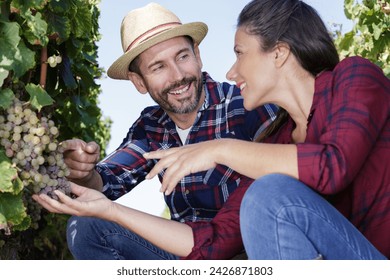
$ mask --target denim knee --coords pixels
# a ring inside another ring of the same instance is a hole
[[[87,217],[82,217],[72,216],[67,223],[67,240],[68,246],[71,251],[75,248],[80,247],[79,245],[88,243],[97,235],[93,233],[95,227],[94,224],[95,218]]]
[[[271,199],[275,197],[280,197],[281,194],[286,195],[286,192],[288,192],[288,188],[292,181],[297,181],[297,180],[289,176],[281,174],[270,174],[261,177],[255,180],[248,189],[244,196],[242,204],[250,203],[249,204],[255,203],[256,204],[266,204]]]

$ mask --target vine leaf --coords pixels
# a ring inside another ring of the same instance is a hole
[[[13,70],[16,77],[20,77],[28,70],[35,66],[35,53],[31,50],[25,46],[19,35],[19,25],[15,23],[0,22],[0,53],[2,54],[0,57],[0,67],[1,67],[7,70]]]
[[[7,88],[6,89],[0,90],[0,108],[7,109],[12,103],[14,96],[13,92],[11,89]]]
[[[27,21],[27,26],[29,27],[25,32],[25,36],[31,45],[39,44],[43,46],[47,45],[49,39],[46,35],[47,31],[47,22],[42,19],[42,15],[38,11],[34,16],[31,11],[32,10],[28,10],[25,15],[25,17]]]
[[[25,205],[24,207],[22,197],[22,192],[17,195],[13,195],[6,193],[0,193],[0,229],[5,230],[5,233],[11,233],[11,227],[19,225],[18,229],[21,229],[20,225],[24,222],[26,217],[27,217]]]
[[[6,156],[2,150],[0,150],[0,175],[1,173],[0,180],[0,195],[1,193],[5,193],[18,194],[23,188],[23,186],[18,176],[17,171],[12,165],[10,161]]]
[[[10,161],[6,156],[2,150],[0,150],[0,218],[0,230],[4,230],[6,234],[11,234],[11,226],[21,224],[25,219],[27,215],[26,210],[23,204],[22,196],[22,192],[23,186],[22,181],[18,178],[17,174],[17,170],[13,167]]]
[[[0,88],[3,84],[5,79],[8,77],[9,71],[1,67],[0,68]]]
[[[26,85],[26,90],[29,94],[30,95],[30,99],[29,101],[33,107],[37,109],[39,111],[45,106],[51,105],[55,102],[54,101],[46,91],[39,85],[33,84],[31,83]]]
[[[0,58],[0,66],[7,70],[11,70],[14,58],[15,50],[20,41],[19,30],[19,25],[16,23],[12,23],[4,22],[0,21],[0,53],[2,54]]]

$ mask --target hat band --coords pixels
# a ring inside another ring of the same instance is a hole
[[[126,52],[127,52],[132,49],[135,44],[139,42],[140,43],[141,43],[146,40],[153,36],[154,36],[168,29],[170,28],[168,27],[180,25],[182,24],[179,22],[169,22],[171,23],[167,23],[159,25],[147,31],[139,36],[130,44],[126,50]],[[164,29],[160,30],[158,30],[162,28]]]

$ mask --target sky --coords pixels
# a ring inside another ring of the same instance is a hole
[[[237,16],[242,9],[251,0],[155,0],[155,2],[174,12],[184,23],[199,21],[206,23],[209,29],[208,34],[200,45],[200,51],[203,64],[203,70],[208,72],[215,81],[226,81],[226,73],[234,62],[235,58],[233,46]],[[101,86],[102,92],[99,99],[104,116],[111,118],[113,122],[111,130],[111,138],[107,150],[108,154],[119,146],[130,127],[139,116],[142,110],[146,107],[155,104],[149,96],[138,93],[130,81],[114,80],[104,75],[98,82]],[[123,54],[120,38],[120,25],[124,16],[131,10],[144,6],[153,1],[147,0],[101,0],[99,7],[101,12],[99,22],[100,32],[102,37],[98,44],[98,62],[100,67],[107,70],[113,62]],[[164,209],[165,204],[159,191],[160,184],[156,178],[149,181],[145,181],[128,194],[120,199],[119,202],[134,208],[151,214],[160,215]],[[329,29],[333,23],[342,24],[342,32],[348,32],[352,27],[352,22],[345,18],[343,5],[345,0],[305,0],[305,2],[316,9]]]

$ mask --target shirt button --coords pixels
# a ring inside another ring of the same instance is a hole
[[[199,213],[201,212],[197,211],[195,212],[196,216],[199,216],[201,214]]]
[[[188,190],[189,189],[185,190],[185,194],[187,194],[187,195],[191,192]]]

